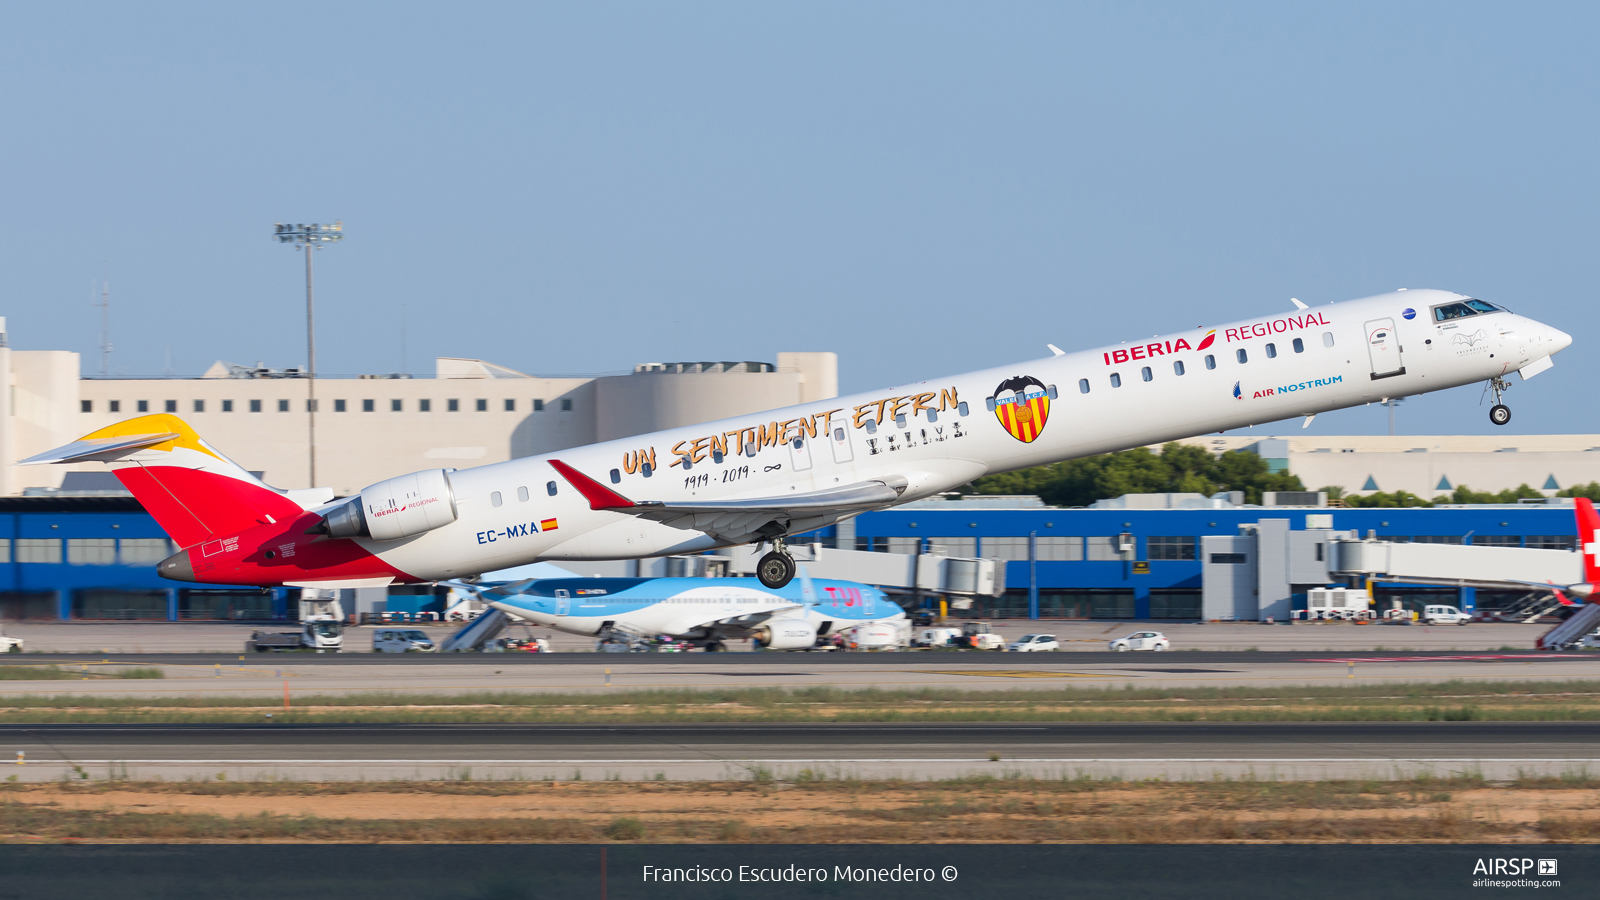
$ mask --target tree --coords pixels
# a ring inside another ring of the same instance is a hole
[[[1433,504],[1414,494],[1402,490],[1389,493],[1377,492],[1366,496],[1348,495],[1343,498],[1344,505],[1349,508],[1394,508],[1431,507]]]
[[[1585,497],[1593,501],[1600,501],[1600,482],[1591,482],[1587,484],[1574,485],[1566,489],[1557,492],[1556,497]]]
[[[1448,498],[1440,498],[1440,502],[1448,502],[1456,504],[1513,504],[1522,499],[1541,499],[1545,496],[1524,483],[1513,490],[1509,489],[1496,493],[1472,491],[1467,485],[1458,486]]]
[[[1173,442],[1165,445],[1159,455],[1143,447],[983,477],[971,483],[969,491],[982,494],[1038,494],[1045,502],[1059,506],[1086,506],[1094,502],[1131,493],[1158,493],[1179,492],[1209,495],[1222,491],[1243,491],[1247,502],[1259,503],[1263,491],[1304,491],[1300,478],[1287,473],[1272,473],[1259,455],[1246,451],[1231,451],[1214,457],[1206,448]]]

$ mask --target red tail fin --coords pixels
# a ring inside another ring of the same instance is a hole
[[[1584,580],[1590,584],[1600,584],[1600,565],[1595,557],[1600,550],[1600,515],[1589,498],[1577,497],[1575,501],[1578,549],[1582,552],[1584,565]]]

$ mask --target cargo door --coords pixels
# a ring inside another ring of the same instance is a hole
[[[1365,326],[1367,343],[1371,368],[1371,379],[1376,379],[1405,374],[1401,349],[1392,319],[1386,318],[1366,322]]]

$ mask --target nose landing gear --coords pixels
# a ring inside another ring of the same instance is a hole
[[[774,549],[761,557],[756,568],[758,578],[763,585],[772,589],[779,589],[791,582],[796,572],[796,565],[793,558],[789,553],[781,537],[773,539]]]
[[[1503,379],[1497,376],[1490,378],[1485,390],[1493,392],[1494,404],[1491,408],[1489,415],[1491,422],[1497,426],[1504,426],[1511,420],[1511,410],[1501,402],[1503,394],[1511,385]]]

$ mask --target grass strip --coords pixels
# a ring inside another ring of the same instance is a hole
[[[50,681],[110,678],[123,679],[165,679],[165,672],[161,668],[150,666],[110,668],[85,665],[73,670],[64,669],[57,665],[0,665],[0,681]]]
[[[663,723],[1118,722],[1202,722],[1600,721],[1600,682],[1586,679],[1555,682],[1482,682],[1455,680],[1430,683],[1335,686],[1126,688],[1067,686],[1041,689],[975,690],[944,688],[850,690],[832,687],[678,688],[581,693],[498,691],[430,695],[376,692],[296,697],[287,711],[278,697],[115,697],[88,695],[22,695],[0,699],[0,724],[85,723],[216,723],[295,723],[366,724]]]

